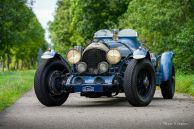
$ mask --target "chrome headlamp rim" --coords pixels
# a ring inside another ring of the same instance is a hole
[[[116,64],[120,62],[122,57],[121,58],[121,53],[120,52],[117,48],[113,48],[109,50],[106,55],[106,59],[109,64]],[[117,61],[115,63],[113,60],[109,60],[109,56],[108,58],[109,54],[108,56],[109,52],[111,52],[112,51],[117,51],[119,55],[119,57]]]
[[[80,51],[76,49],[73,48],[71,49],[67,52],[67,56],[65,57],[67,57],[67,61],[71,64],[76,64],[80,62],[82,55]],[[76,60],[78,61],[74,61],[74,62],[69,60],[68,54],[72,51],[76,51],[79,55],[78,59]]]
[[[86,72],[87,68],[87,64],[84,62],[80,62],[76,64],[76,68],[79,73],[83,73]],[[79,69],[79,65],[82,64],[85,66],[85,70],[84,71],[80,71]]]
[[[106,61],[103,61],[99,63],[98,66],[98,71],[101,73],[99,74],[106,73],[108,71],[109,65]],[[100,66],[101,64],[105,64],[106,66],[106,70],[104,71],[103,72],[101,68],[100,70]]]

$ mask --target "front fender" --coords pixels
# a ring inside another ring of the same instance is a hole
[[[41,59],[46,60],[50,60],[57,59],[63,61],[69,71],[70,69],[70,65],[68,63],[61,55],[54,51],[46,51],[46,52],[42,54]]]
[[[50,59],[54,58],[57,53],[54,51],[47,51],[43,53],[41,57],[41,59],[47,60]]]
[[[148,51],[147,50],[143,48],[140,48],[138,49],[133,52],[133,58],[136,59],[142,59],[146,57]]]
[[[161,57],[160,66],[160,72],[162,75],[162,81],[166,81],[170,78],[173,64],[173,59],[172,61],[174,53],[171,51],[166,51],[168,52],[164,52]]]

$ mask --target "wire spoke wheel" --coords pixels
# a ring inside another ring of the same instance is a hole
[[[150,91],[151,84],[150,86],[152,79],[151,81],[151,76],[150,72],[145,69],[141,69],[143,70],[140,70],[137,78],[137,89],[138,93],[142,98],[146,98]]]
[[[147,106],[151,101],[154,95],[155,91],[155,74],[154,69],[149,59],[137,60],[134,59],[130,61],[126,69],[124,79],[124,89],[126,97],[129,103],[134,106]]]
[[[34,87],[36,95],[39,101],[46,106],[59,106],[63,104],[67,99],[69,95],[69,93],[63,91],[63,83],[66,79],[64,74],[68,73],[68,69],[67,68],[63,62],[59,60],[48,60],[48,61],[40,65],[36,72],[34,82]]]
[[[63,91],[63,79],[64,81],[63,77],[63,73],[61,71],[57,70],[53,71],[52,71],[49,76],[48,79],[48,85],[51,97],[52,96],[56,96],[54,95],[58,96],[62,94],[63,93],[62,89]]]

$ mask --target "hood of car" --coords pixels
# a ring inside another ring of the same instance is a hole
[[[123,44],[116,42],[108,42],[110,43],[106,43],[109,47],[111,49],[115,49],[119,50],[120,54],[121,52],[122,57],[126,57],[130,54],[132,54],[132,53],[128,47],[129,46],[127,46],[124,44]]]
[[[98,49],[106,52],[106,53],[111,49],[115,49],[119,50],[120,54],[121,52],[122,57],[126,57],[130,54],[132,54],[132,51],[135,49],[129,49],[129,46],[128,46],[124,44],[113,41],[114,42],[107,42],[101,43],[103,42],[97,42],[97,43],[95,42],[88,45],[84,50],[82,54],[83,54],[87,51],[93,49]]]
[[[93,49],[97,49],[107,52],[109,51],[109,49],[105,44],[98,42],[94,42],[90,44],[84,49],[83,54],[87,51]]]

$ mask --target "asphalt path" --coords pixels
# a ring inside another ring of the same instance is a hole
[[[123,93],[115,97],[111,98],[104,97],[100,98],[90,98],[80,97],[79,94],[71,94],[68,99],[64,105],[57,107],[46,107],[39,103],[35,95],[33,90],[26,94],[13,105],[4,111],[0,113],[0,129],[142,129],[194,129],[194,102],[193,98],[182,94],[176,94],[173,100],[163,100],[159,91],[157,91],[153,100],[149,106],[145,107],[134,107],[128,104]]]

